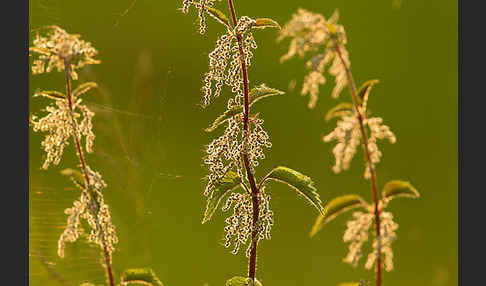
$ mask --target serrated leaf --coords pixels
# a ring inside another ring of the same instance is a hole
[[[256,24],[252,27],[258,29],[272,28],[281,29],[280,25],[275,20],[268,18],[259,18],[257,19],[256,20]]]
[[[362,84],[358,91],[358,94],[359,104],[362,104],[362,102],[367,102],[371,88],[378,83],[379,83],[379,80],[375,80],[369,80]]]
[[[253,103],[257,102],[262,99],[265,98],[277,95],[281,95],[285,94],[285,92],[272,88],[269,87],[264,84],[259,85],[259,86],[252,88],[250,92],[249,93],[249,97],[250,105],[255,104]]]
[[[205,8],[207,9],[208,14],[221,23],[229,27],[229,20],[224,13],[217,9],[210,7],[206,6]]]
[[[212,132],[222,124],[226,122],[227,120],[236,115],[243,112],[243,106],[235,106],[230,109],[226,110],[223,114],[216,118],[214,122],[209,127],[204,130],[207,132]]]
[[[35,97],[39,97],[40,96],[45,97],[56,100],[65,100],[66,98],[65,94],[61,92],[57,91],[38,91],[40,92],[36,92],[33,96]]]
[[[279,166],[271,171],[271,172],[264,177],[261,184],[265,183],[269,179],[278,181],[284,183],[288,185],[294,189],[303,196],[317,209],[319,213],[324,214],[323,210],[322,203],[313,182],[310,177],[304,175],[292,169],[283,166]]]
[[[230,170],[226,174],[221,180],[221,181],[216,184],[212,185],[212,192],[210,196],[207,200],[207,203],[202,222],[203,224],[210,220],[212,216],[218,207],[224,196],[229,192],[235,189],[240,186],[241,179],[236,172]]]
[[[251,278],[236,276],[226,281],[226,286],[262,286],[262,283],[256,279],[255,278],[254,284]]]
[[[69,177],[80,189],[84,189],[85,187],[85,180],[83,174],[78,170],[68,168],[60,171],[61,174]]]
[[[91,89],[93,88],[97,88],[98,87],[97,83],[93,82],[87,82],[80,85],[72,92],[72,96],[75,97],[76,97],[85,93]]]
[[[384,187],[382,193],[382,197],[387,200],[390,200],[397,197],[419,198],[420,196],[419,192],[408,182],[404,181],[396,180],[392,180],[394,181],[389,181]]]
[[[349,194],[351,195],[346,195],[335,198],[325,205],[324,210],[324,215],[319,215],[316,220],[314,224],[310,233],[311,237],[315,235],[323,226],[335,218],[336,216],[354,208],[367,206],[366,202],[359,196],[354,194]]]
[[[335,106],[328,111],[325,117],[325,120],[328,121],[336,117],[339,117],[348,113],[354,112],[353,111],[353,104],[348,102],[344,102]]]
[[[121,286],[130,285],[135,285],[140,284],[138,285],[159,286],[163,286],[162,282],[159,279],[155,274],[153,270],[149,268],[136,268],[134,269],[128,269],[124,271],[122,275],[120,284]]]

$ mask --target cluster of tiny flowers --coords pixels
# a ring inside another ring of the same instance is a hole
[[[58,242],[58,256],[64,257],[65,246],[66,242],[75,242],[80,236],[84,234],[84,231],[80,224],[81,219],[86,220],[91,230],[87,237],[88,241],[98,245],[107,251],[111,260],[111,253],[115,250],[114,245],[118,242],[115,227],[112,223],[108,205],[105,204],[101,190],[107,186],[98,172],[93,171],[87,166],[87,171],[89,175],[89,185],[82,193],[80,199],[74,202],[73,207],[65,209],[65,214],[69,215],[67,220],[67,224],[65,230],[61,235]]]
[[[232,88],[232,92],[235,93],[235,100],[231,99],[228,103],[228,109],[234,104],[239,105],[243,96],[243,92],[242,88],[243,80],[241,72],[241,66],[242,62],[249,66],[251,65],[251,59],[253,55],[250,49],[256,49],[257,45],[250,30],[256,23],[256,21],[246,16],[241,17],[233,31],[228,31],[228,33],[221,36],[216,43],[216,47],[209,55],[209,69],[204,78],[204,85],[202,89],[204,94],[203,106],[207,106],[210,103],[211,97],[219,97],[224,83]],[[240,57],[239,48],[239,44],[235,36],[244,38],[246,32],[247,34],[242,43],[243,57]],[[213,93],[212,82],[215,81],[215,88]]]
[[[197,2],[193,0],[183,0],[182,7],[182,12],[186,14],[187,14],[191,5],[197,8],[198,10],[199,26],[199,30],[200,34],[204,34],[206,31],[206,22],[205,13],[207,12],[207,8],[213,6],[216,0],[201,0]]]
[[[259,164],[258,160],[266,158],[263,151],[263,147],[271,148],[272,144],[267,133],[263,128],[263,120],[258,118],[252,118],[251,122],[254,126],[247,140],[248,144],[247,143],[247,148],[242,148],[247,152],[251,170],[254,172],[254,167],[258,166]]]
[[[227,225],[224,229],[226,233],[225,238],[225,247],[228,248],[233,244],[232,254],[237,254],[241,245],[245,245],[251,236],[253,223],[253,218],[252,195],[248,193],[241,194],[239,193],[232,193],[228,198],[222,209],[224,211],[228,211],[234,202],[233,214],[225,220]],[[273,222],[273,212],[271,211],[269,206],[270,196],[265,193],[262,188],[258,195],[258,201],[260,206],[258,223],[256,225],[256,229],[257,233],[255,239],[270,239],[270,233]],[[249,258],[252,245],[250,241],[245,255]]]
[[[30,122],[34,132],[46,132],[47,134],[41,144],[47,154],[43,167],[46,170],[51,163],[58,165],[62,157],[64,149],[69,143],[69,137],[74,136],[85,137],[86,145],[86,151],[90,153],[93,151],[93,144],[95,136],[92,130],[92,119],[94,115],[86,106],[82,104],[82,99],[76,99],[73,103],[73,119],[71,116],[67,100],[63,99],[56,99],[54,104],[46,107],[47,115],[39,119],[35,116],[31,117]],[[77,124],[76,121],[82,116],[83,118],[79,126],[79,134],[75,134],[75,129],[73,125]],[[79,109],[80,112],[75,111]]]
[[[357,116],[352,112],[342,114],[341,118],[337,123],[337,127],[330,133],[323,137],[324,142],[329,142],[333,140],[338,141],[337,145],[333,148],[333,152],[336,162],[332,169],[336,173],[349,169],[350,163],[356,152],[361,139],[361,135],[359,123]],[[383,120],[379,117],[374,117],[372,118],[365,118],[363,124],[369,128],[370,132],[370,136],[368,140],[368,148],[371,159],[372,167],[379,162],[382,156],[382,152],[378,149],[377,140],[380,139],[388,139],[390,143],[396,143],[396,138],[394,134],[388,126],[382,124]],[[363,178],[370,179],[370,169],[367,162]]]
[[[354,266],[357,266],[357,264],[362,255],[361,247],[368,239],[368,233],[373,221],[373,214],[369,213],[358,212],[354,212],[353,216],[355,219],[347,222],[347,228],[344,234],[343,239],[345,243],[350,242],[348,255],[344,258],[344,262],[348,263]]]
[[[347,114],[342,116],[338,122],[336,128],[332,132],[327,135],[323,137],[324,142],[329,142],[333,140],[339,141],[333,149],[333,153],[335,157],[335,164],[333,167],[333,172],[338,173],[344,170],[348,170],[352,159],[357,151],[361,138],[361,134],[359,128],[359,123],[357,117],[351,114]]]
[[[80,68],[88,64],[98,64],[100,61],[93,58],[99,53],[90,43],[80,39],[80,35],[73,35],[69,34],[64,30],[56,26],[50,26],[45,28],[47,31],[46,36],[42,36],[38,33],[33,41],[33,46],[29,50],[38,56],[33,60],[32,69],[33,74],[41,74],[46,72],[50,72],[55,69],[59,72],[63,71],[65,67],[64,61],[68,61],[70,66],[71,76],[75,81],[78,77],[75,70]]]
[[[393,221],[393,215],[388,212],[382,212],[380,215],[381,222],[380,227],[380,238],[374,240],[373,245],[373,250],[368,256],[365,268],[371,269],[376,260],[378,255],[378,251],[380,250],[383,258],[383,262],[386,271],[390,271],[394,269],[393,260],[393,253],[391,245],[392,243],[397,237],[395,230],[398,229],[398,224]]]
[[[209,170],[208,183],[205,190],[204,195],[209,196],[213,185],[221,180],[232,167],[236,164],[240,177],[243,177],[241,173],[240,162],[241,146],[239,138],[241,130],[241,116],[238,115],[229,119],[227,127],[224,133],[218,138],[213,140],[208,146],[206,150],[207,157],[205,158],[204,163],[208,166]]]
[[[315,52],[323,48],[323,52],[312,57],[306,64],[307,68],[311,71],[305,76],[301,93],[303,95],[309,94],[310,98],[308,105],[309,109],[315,107],[319,92],[319,85],[323,85],[327,82],[323,74],[326,68],[329,64],[328,73],[335,77],[335,85],[332,92],[332,97],[336,99],[347,84],[346,69],[350,64],[347,51],[344,46],[347,41],[343,26],[337,24],[338,16],[337,10],[327,21],[322,15],[310,12],[300,8],[297,13],[293,15],[291,20],[280,30],[279,41],[289,37],[291,40],[288,52],[280,58],[282,62],[287,60],[297,55],[302,57],[308,52]],[[326,25],[332,25],[336,30],[338,39],[333,41]],[[336,50],[336,44],[340,50],[341,58]]]

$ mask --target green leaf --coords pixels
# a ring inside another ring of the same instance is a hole
[[[255,279],[255,283],[253,285],[253,282],[251,278],[236,276],[226,281],[226,286],[262,286],[262,283]]]
[[[353,104],[348,102],[343,102],[330,109],[327,113],[325,117],[325,120],[328,121],[336,117],[341,117],[339,116],[345,115],[349,113],[353,112]]]
[[[369,80],[362,84],[358,91],[359,104],[362,104],[362,102],[367,102],[368,98],[370,92],[372,87],[378,83],[379,83],[379,80],[375,80],[377,79],[373,80]]]
[[[219,22],[229,27],[229,21],[225,14],[219,10],[211,7],[206,6],[205,8],[207,9],[208,14],[218,21]]]
[[[354,194],[349,194],[351,195],[346,195],[335,198],[328,203],[324,208],[324,215],[319,215],[316,220],[314,224],[310,233],[311,237],[315,235],[323,226],[335,218],[336,216],[354,208],[361,207],[366,207],[367,205],[365,201],[359,196]]]
[[[284,183],[288,185],[294,189],[303,196],[322,214],[324,213],[321,201],[318,194],[313,182],[310,177],[304,175],[292,169],[283,166],[279,166],[271,171],[271,172],[264,177],[260,185],[264,183],[269,179],[278,181]]]
[[[241,179],[236,172],[230,170],[221,180],[219,183],[215,184],[211,187],[213,190],[210,196],[207,200],[206,210],[205,210],[202,222],[203,224],[210,220],[215,211],[225,195],[229,192],[235,189],[240,186]]]
[[[285,94],[285,92],[272,88],[269,87],[264,84],[259,85],[259,86],[252,88],[250,92],[249,93],[249,97],[250,105],[255,104],[253,103],[257,102],[262,99],[265,98],[277,95],[281,95]]]
[[[149,268],[137,268],[133,269],[128,269],[123,272],[120,285],[122,286],[129,285],[135,285],[140,284],[138,285],[159,286],[163,286],[162,282],[159,279],[155,274],[153,270]]]
[[[235,106],[230,109],[226,110],[223,114],[216,118],[214,122],[209,127],[204,130],[207,132],[211,132],[213,131],[228,120],[234,116],[243,112],[243,106]]]
[[[281,95],[285,94],[284,92],[279,90],[267,87],[265,84],[262,84],[253,88],[249,93],[249,100],[251,105],[260,100],[269,97],[277,95]],[[204,130],[207,132],[211,132],[218,128],[222,124],[226,122],[226,121],[234,116],[243,112],[245,107],[241,106],[235,106],[230,109],[226,110],[223,114],[216,118],[214,122],[207,128]]]
[[[331,36],[333,37],[337,37],[337,31],[333,24],[326,22],[324,22],[324,24],[328,30]]]
[[[273,19],[267,18],[259,18],[257,19],[256,20],[256,25],[252,27],[258,29],[272,28],[281,29],[280,25],[275,21]]]
[[[30,52],[34,52],[46,55],[50,55],[52,53],[47,49],[46,49],[35,47],[29,47],[29,54],[30,56]]]
[[[390,200],[397,197],[419,198],[420,196],[419,192],[408,182],[404,181],[396,180],[392,180],[394,181],[389,181],[384,187],[382,193],[382,197],[387,200]]]
[[[61,174],[67,176],[81,189],[85,189],[85,180],[83,174],[78,170],[68,168],[60,171]]]
[[[85,93],[91,89],[93,88],[97,88],[98,87],[97,83],[93,82],[88,82],[80,85],[72,92],[72,96],[75,97],[76,97]]]
[[[45,97],[56,100],[65,100],[66,98],[65,94],[61,92],[57,91],[38,91],[40,92],[36,92],[33,96],[35,97],[39,97],[40,96]]]
[[[337,286],[359,286],[364,285],[359,282],[348,282],[346,283],[341,283]]]

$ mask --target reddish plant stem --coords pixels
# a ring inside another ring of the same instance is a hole
[[[240,34],[235,34],[238,42],[239,52],[244,88],[244,112],[243,129],[246,133],[243,139],[243,150],[242,155],[248,180],[249,181],[252,195],[253,216],[252,223],[251,246],[249,261],[248,275],[254,282],[256,271],[257,249],[258,240],[257,237],[258,233],[257,228],[257,224],[259,217],[259,209],[258,194],[259,190],[256,185],[254,177],[250,167],[250,164],[247,153],[247,141],[250,133],[249,116],[249,89],[247,68],[245,63],[244,56],[242,37]],[[235,9],[232,0],[228,0],[229,8],[231,13],[233,24],[236,28],[237,22]]]
[[[378,243],[378,248],[376,266],[376,286],[381,286],[382,275],[381,272],[381,252],[380,219],[380,210],[378,206],[379,200],[376,179],[376,174],[371,160],[371,156],[368,147],[368,136],[364,124],[365,117],[360,108],[356,86],[349,67],[342,56],[342,52],[339,45],[338,40],[334,37],[334,47],[345,69],[348,82],[349,83],[350,91],[357,115],[360,127],[361,135],[363,144],[362,144],[366,157],[370,173],[370,182],[373,195],[374,207],[375,233]]]
[[[70,68],[68,59],[64,58],[64,62],[66,83],[66,94],[68,101],[68,105],[73,131],[73,136],[75,143],[78,156],[83,172],[83,176],[85,181],[85,185],[89,190],[89,175],[86,162],[79,138],[79,131],[77,123],[75,119],[74,114],[73,101],[71,91],[70,72]],[[110,259],[110,255],[106,246],[106,245],[103,239],[103,254],[105,262],[105,266],[109,284],[111,286],[115,285],[112,271]],[[96,214],[92,215],[95,217],[96,223],[99,227],[99,223]]]

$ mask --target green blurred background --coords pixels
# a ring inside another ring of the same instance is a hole
[[[81,72],[79,82],[94,80],[102,86],[85,97],[95,114],[94,127],[96,135],[95,152],[88,156],[89,165],[103,174],[108,186],[105,193],[120,240],[113,258],[113,268],[118,278],[124,268],[151,266],[166,285],[223,285],[225,280],[235,275],[246,275],[247,261],[243,253],[234,256],[222,246],[224,217],[219,210],[211,223],[202,225],[201,220],[205,202],[202,177],[207,174],[202,165],[203,148],[215,135],[202,131],[225,107],[226,99],[220,98],[205,110],[200,109],[202,75],[207,69],[207,56],[223,28],[208,18],[208,33],[201,37],[198,32],[197,13],[193,8],[188,16],[180,13],[181,1],[131,0],[106,1],[84,0],[30,0],[30,28],[54,24],[81,35],[99,50],[100,65],[88,67]],[[381,79],[370,100],[370,108],[385,119],[397,136],[397,144],[381,143],[384,158],[377,168],[379,187],[391,179],[410,180],[423,196],[420,200],[394,200],[390,208],[399,224],[398,239],[394,244],[395,270],[384,275],[384,285],[456,285],[457,278],[457,2],[452,0],[316,1],[236,1],[237,14],[255,17],[271,17],[283,25],[299,7],[328,16],[338,7],[341,21],[347,32],[352,71],[358,84],[370,79]],[[314,110],[307,109],[308,98],[300,96],[301,83],[306,72],[303,60],[294,59],[281,65],[278,58],[288,49],[288,42],[276,44],[277,32],[272,29],[254,33],[259,46],[255,52],[250,74],[251,84],[263,83],[287,91],[287,96],[264,101],[256,107],[261,114],[273,144],[257,171],[259,177],[277,165],[286,165],[312,177],[324,202],[343,193],[357,192],[370,199],[369,185],[362,177],[361,155],[356,156],[349,171],[336,175],[331,170],[334,160],[331,151],[334,145],[322,143],[321,137],[331,131],[335,125],[324,121],[324,113],[338,101],[329,97],[331,85],[326,85]],[[356,269],[340,261],[348,253],[342,237],[349,214],[335,220],[312,239],[307,236],[317,214],[307,202],[283,185],[273,184],[270,192],[276,217],[272,240],[260,243],[257,276],[265,285],[330,285],[362,279],[371,280],[374,275],[362,267],[365,258]],[[72,146],[67,151],[60,166],[44,171],[40,169],[45,155],[40,146],[42,135],[30,132],[29,244],[30,252],[29,267],[30,285],[59,285],[56,273],[66,280],[65,285],[77,285],[86,281],[103,284],[104,272],[99,265],[99,250],[81,242],[69,245],[64,260],[56,256],[57,241],[67,217],[62,213],[80,193],[59,171],[77,164]],[[64,89],[63,75],[52,73],[30,77],[30,95],[37,89]],[[30,99],[30,113],[37,113],[46,103],[45,99]],[[298,83],[294,90],[288,88],[292,79]],[[226,4],[217,3],[225,12]]]

